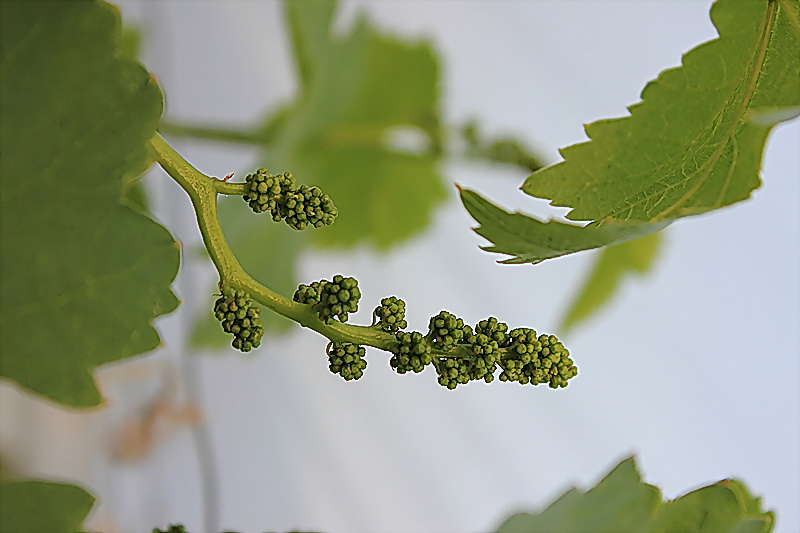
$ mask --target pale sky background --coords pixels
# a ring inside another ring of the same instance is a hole
[[[298,327],[247,357],[236,352],[198,353],[191,360],[205,393],[203,404],[219,466],[221,527],[245,532],[299,529],[329,532],[420,533],[489,531],[512,511],[545,505],[571,485],[590,487],[623,457],[635,452],[643,476],[670,497],[726,477],[739,477],[778,514],[777,532],[800,532],[800,283],[799,122],[775,129],[764,158],[763,185],[748,202],[670,226],[658,265],[646,278],[629,281],[603,313],[563,337],[581,372],[566,390],[477,383],[450,392],[437,385],[433,371],[400,377],[390,370],[386,353],[369,349],[366,377],[347,383],[327,370],[324,338]],[[452,124],[477,116],[487,133],[514,133],[555,162],[558,148],[584,140],[583,123],[624,115],[645,84],[665,68],[678,66],[682,53],[716,35],[708,16],[709,1],[417,1],[345,2],[338,23],[345,26],[362,9],[381,27],[398,35],[431,38],[442,59],[444,118]],[[152,380],[129,377],[139,371],[146,377],[186,355],[188,327],[204,307],[217,274],[187,252],[175,288],[185,305],[160,323],[166,346],[156,354],[101,372],[112,406],[104,413],[76,414],[49,407],[34,406],[4,388],[3,397],[39,414],[41,437],[59,434],[59,446],[42,442],[27,452],[38,472],[78,480],[102,498],[97,523],[114,523],[122,531],[144,531],[176,521],[203,532],[195,453],[188,431],[177,431],[140,462],[124,465],[102,457],[106,432],[153,390]],[[492,314],[510,323],[552,333],[591,264],[592,254],[584,253],[531,266],[505,266],[477,247],[485,242],[468,228],[474,225],[449,185],[450,197],[427,232],[382,256],[363,248],[344,254],[314,254],[303,260],[299,278],[307,282],[340,273],[357,276],[364,294],[356,323],[365,323],[380,297],[395,294],[407,301],[410,328],[424,329],[431,315],[445,308],[473,323]],[[278,2],[126,1],[122,13],[146,26],[144,61],[165,88],[168,118],[233,125],[256,124],[268,109],[292,95],[294,77]],[[446,182],[473,187],[508,208],[548,215],[564,214],[517,191],[526,173],[497,166],[453,162],[443,167]],[[200,240],[186,194],[158,170],[146,179],[156,197],[155,214],[189,250]],[[180,140],[172,144],[206,174],[242,176],[259,164],[256,150]]]

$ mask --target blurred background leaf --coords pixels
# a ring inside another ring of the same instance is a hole
[[[636,466],[635,459],[631,457],[622,461],[593,488],[585,492],[575,488],[569,490],[540,513],[518,513],[505,520],[498,529],[498,533],[591,533],[612,532],[641,533],[766,533],[771,530],[774,520],[773,512],[763,512],[760,499],[754,498],[741,482],[729,479],[692,491],[677,499],[663,503],[661,492],[658,488],[642,482]]]
[[[220,203],[220,215],[227,237],[242,266],[257,279],[266,280],[271,289],[291,297],[298,284],[294,271],[299,257],[311,247],[349,249],[362,244],[378,250],[387,250],[428,227],[434,210],[445,198],[444,184],[438,165],[441,154],[439,67],[436,55],[429,42],[403,40],[381,33],[361,16],[346,35],[335,34],[331,26],[337,2],[284,2],[300,88],[294,100],[275,110],[255,137],[264,141],[263,165],[272,172],[292,171],[299,183],[317,186],[331,196],[340,211],[335,225],[299,233],[241,207],[241,199],[223,199]],[[193,343],[202,346],[220,345],[227,340],[212,317],[202,317],[195,328]],[[274,331],[288,327],[291,323],[271,313],[264,313],[266,326]],[[267,257],[263,250],[281,250]]]
[[[179,266],[178,246],[165,228],[120,202],[133,178],[150,164],[146,146],[161,117],[162,93],[145,68],[117,52],[120,22],[118,11],[107,4],[84,2],[2,3],[2,62],[0,144],[0,177],[3,193],[0,199],[1,238],[3,257],[0,296],[2,376],[55,401],[75,407],[97,406],[104,400],[94,381],[95,367],[157,348],[161,341],[151,322],[179,305],[170,287]],[[130,205],[143,205],[140,197],[128,195]]]
[[[0,484],[0,531],[7,533],[71,533],[84,530],[83,523],[94,503],[94,498],[84,490],[74,485],[37,481],[16,481]]]
[[[642,238],[607,247],[597,251],[595,260],[581,287],[571,303],[561,323],[560,329],[566,331],[579,324],[608,304],[624,279],[633,275],[644,275],[652,268],[662,244],[662,232],[657,232]]]

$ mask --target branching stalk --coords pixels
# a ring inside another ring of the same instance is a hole
[[[292,301],[278,294],[249,276],[238,263],[225,238],[218,219],[217,198],[218,194],[243,195],[245,191],[244,184],[227,182],[206,175],[195,168],[171,147],[158,132],[149,142],[158,164],[187,192],[193,205],[204,243],[224,285],[235,290],[243,290],[250,294],[253,300],[275,312],[317,332],[334,341],[366,345],[389,351],[395,343],[394,336],[377,328],[332,322],[328,324],[322,322],[309,306]]]
[[[318,189],[297,185],[290,173],[274,176],[262,169],[248,176],[246,183],[233,183],[205,175],[190,164],[156,132],[149,142],[155,160],[188,194],[194,208],[204,243],[220,277],[220,286],[224,294],[215,304],[215,313],[226,332],[234,334],[233,346],[245,352],[259,345],[263,330],[252,301],[319,333],[332,341],[328,348],[329,368],[347,380],[360,378],[366,365],[363,346],[370,346],[392,353],[391,366],[400,373],[419,372],[431,363],[437,370],[440,384],[449,388],[474,380],[493,381],[496,368],[501,368],[500,380],[531,384],[549,383],[551,388],[565,387],[577,370],[563,345],[553,335],[538,335],[533,329],[521,328],[508,332],[508,325],[492,317],[482,321],[474,329],[444,310],[431,319],[429,335],[404,331],[404,303],[395,297],[385,298],[374,312],[382,318],[372,326],[360,326],[344,323],[348,313],[355,311],[360,293],[355,279],[336,275],[333,282],[325,280],[300,286],[293,301],[281,296],[248,275],[239,264],[226,241],[218,218],[217,199],[219,194],[243,196],[253,210],[258,213],[269,210],[275,220],[283,220],[298,230],[317,223],[325,225],[333,221],[337,211],[331,200]]]

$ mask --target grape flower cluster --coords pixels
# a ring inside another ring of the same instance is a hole
[[[335,275],[332,280],[322,280],[313,282],[309,285],[301,284],[296,291],[293,297],[293,301],[305,304],[310,304],[313,310],[318,314],[321,321],[329,323],[336,317],[342,322],[346,321],[349,313],[355,313],[358,308],[358,302],[361,295],[357,280],[351,277],[345,277],[341,275]]]
[[[262,168],[253,173],[246,176],[246,181],[244,199],[256,213],[269,211],[276,222],[283,220],[293,229],[302,230],[308,227],[319,228],[333,223],[338,213],[337,209],[328,195],[324,194],[319,188],[303,185],[298,185],[290,172],[274,175]]]
[[[362,377],[363,372],[367,365],[365,358],[365,347],[351,343],[335,342],[330,342],[327,348],[327,352],[329,360],[329,368],[332,373],[339,375],[347,381],[356,380]]]
[[[473,328],[451,313],[443,311],[430,319],[427,336],[419,332],[395,331],[396,342],[389,365],[398,373],[421,372],[427,366],[432,364],[437,372],[439,384],[450,389],[471,381],[482,380],[488,383],[494,381],[496,370],[501,369],[499,380],[535,385],[547,383],[551,388],[566,387],[569,379],[577,375],[577,368],[562,343],[554,335],[538,335],[533,329],[519,328],[509,331],[508,325],[493,316],[481,321]],[[397,306],[401,300],[391,302]],[[380,308],[375,311],[378,317]]]
[[[247,352],[259,346],[263,333],[263,326],[259,317],[260,309],[254,305],[246,291],[238,290],[233,292],[231,296],[222,295],[215,301],[214,310],[216,318],[220,321],[225,332],[233,335],[232,346],[243,352]]]
[[[373,316],[376,320],[375,324],[381,329],[388,332],[394,332],[407,328],[407,323],[405,319],[405,302],[397,297],[392,296],[381,299],[381,303],[373,312]]]

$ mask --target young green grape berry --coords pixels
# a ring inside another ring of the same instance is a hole
[[[243,352],[247,352],[259,346],[263,335],[263,325],[260,319],[260,309],[254,305],[246,291],[238,290],[231,295],[227,296],[223,294],[216,301],[214,307],[215,316],[221,323],[223,331],[233,335],[232,346]]]
[[[361,294],[356,278],[335,275],[332,281],[322,280],[308,285],[300,284],[293,297],[294,301],[311,305],[313,310],[318,313],[320,320],[328,324],[334,317],[345,323],[349,314],[357,311]]]
[[[350,343],[330,342],[327,348],[327,352],[329,360],[329,368],[332,373],[339,375],[347,381],[360,379],[363,375],[363,372],[367,365],[365,358],[365,347]]]
[[[398,373],[403,374],[410,371],[417,373],[421,372],[425,367],[433,362],[432,351],[431,345],[420,332],[406,332],[400,331],[395,334],[397,345],[390,360],[390,366]]]
[[[398,298],[391,296],[382,299],[380,305],[373,310],[373,315],[376,320],[376,325],[383,330],[389,332],[395,332],[407,328],[407,323],[405,319],[405,302]]]

